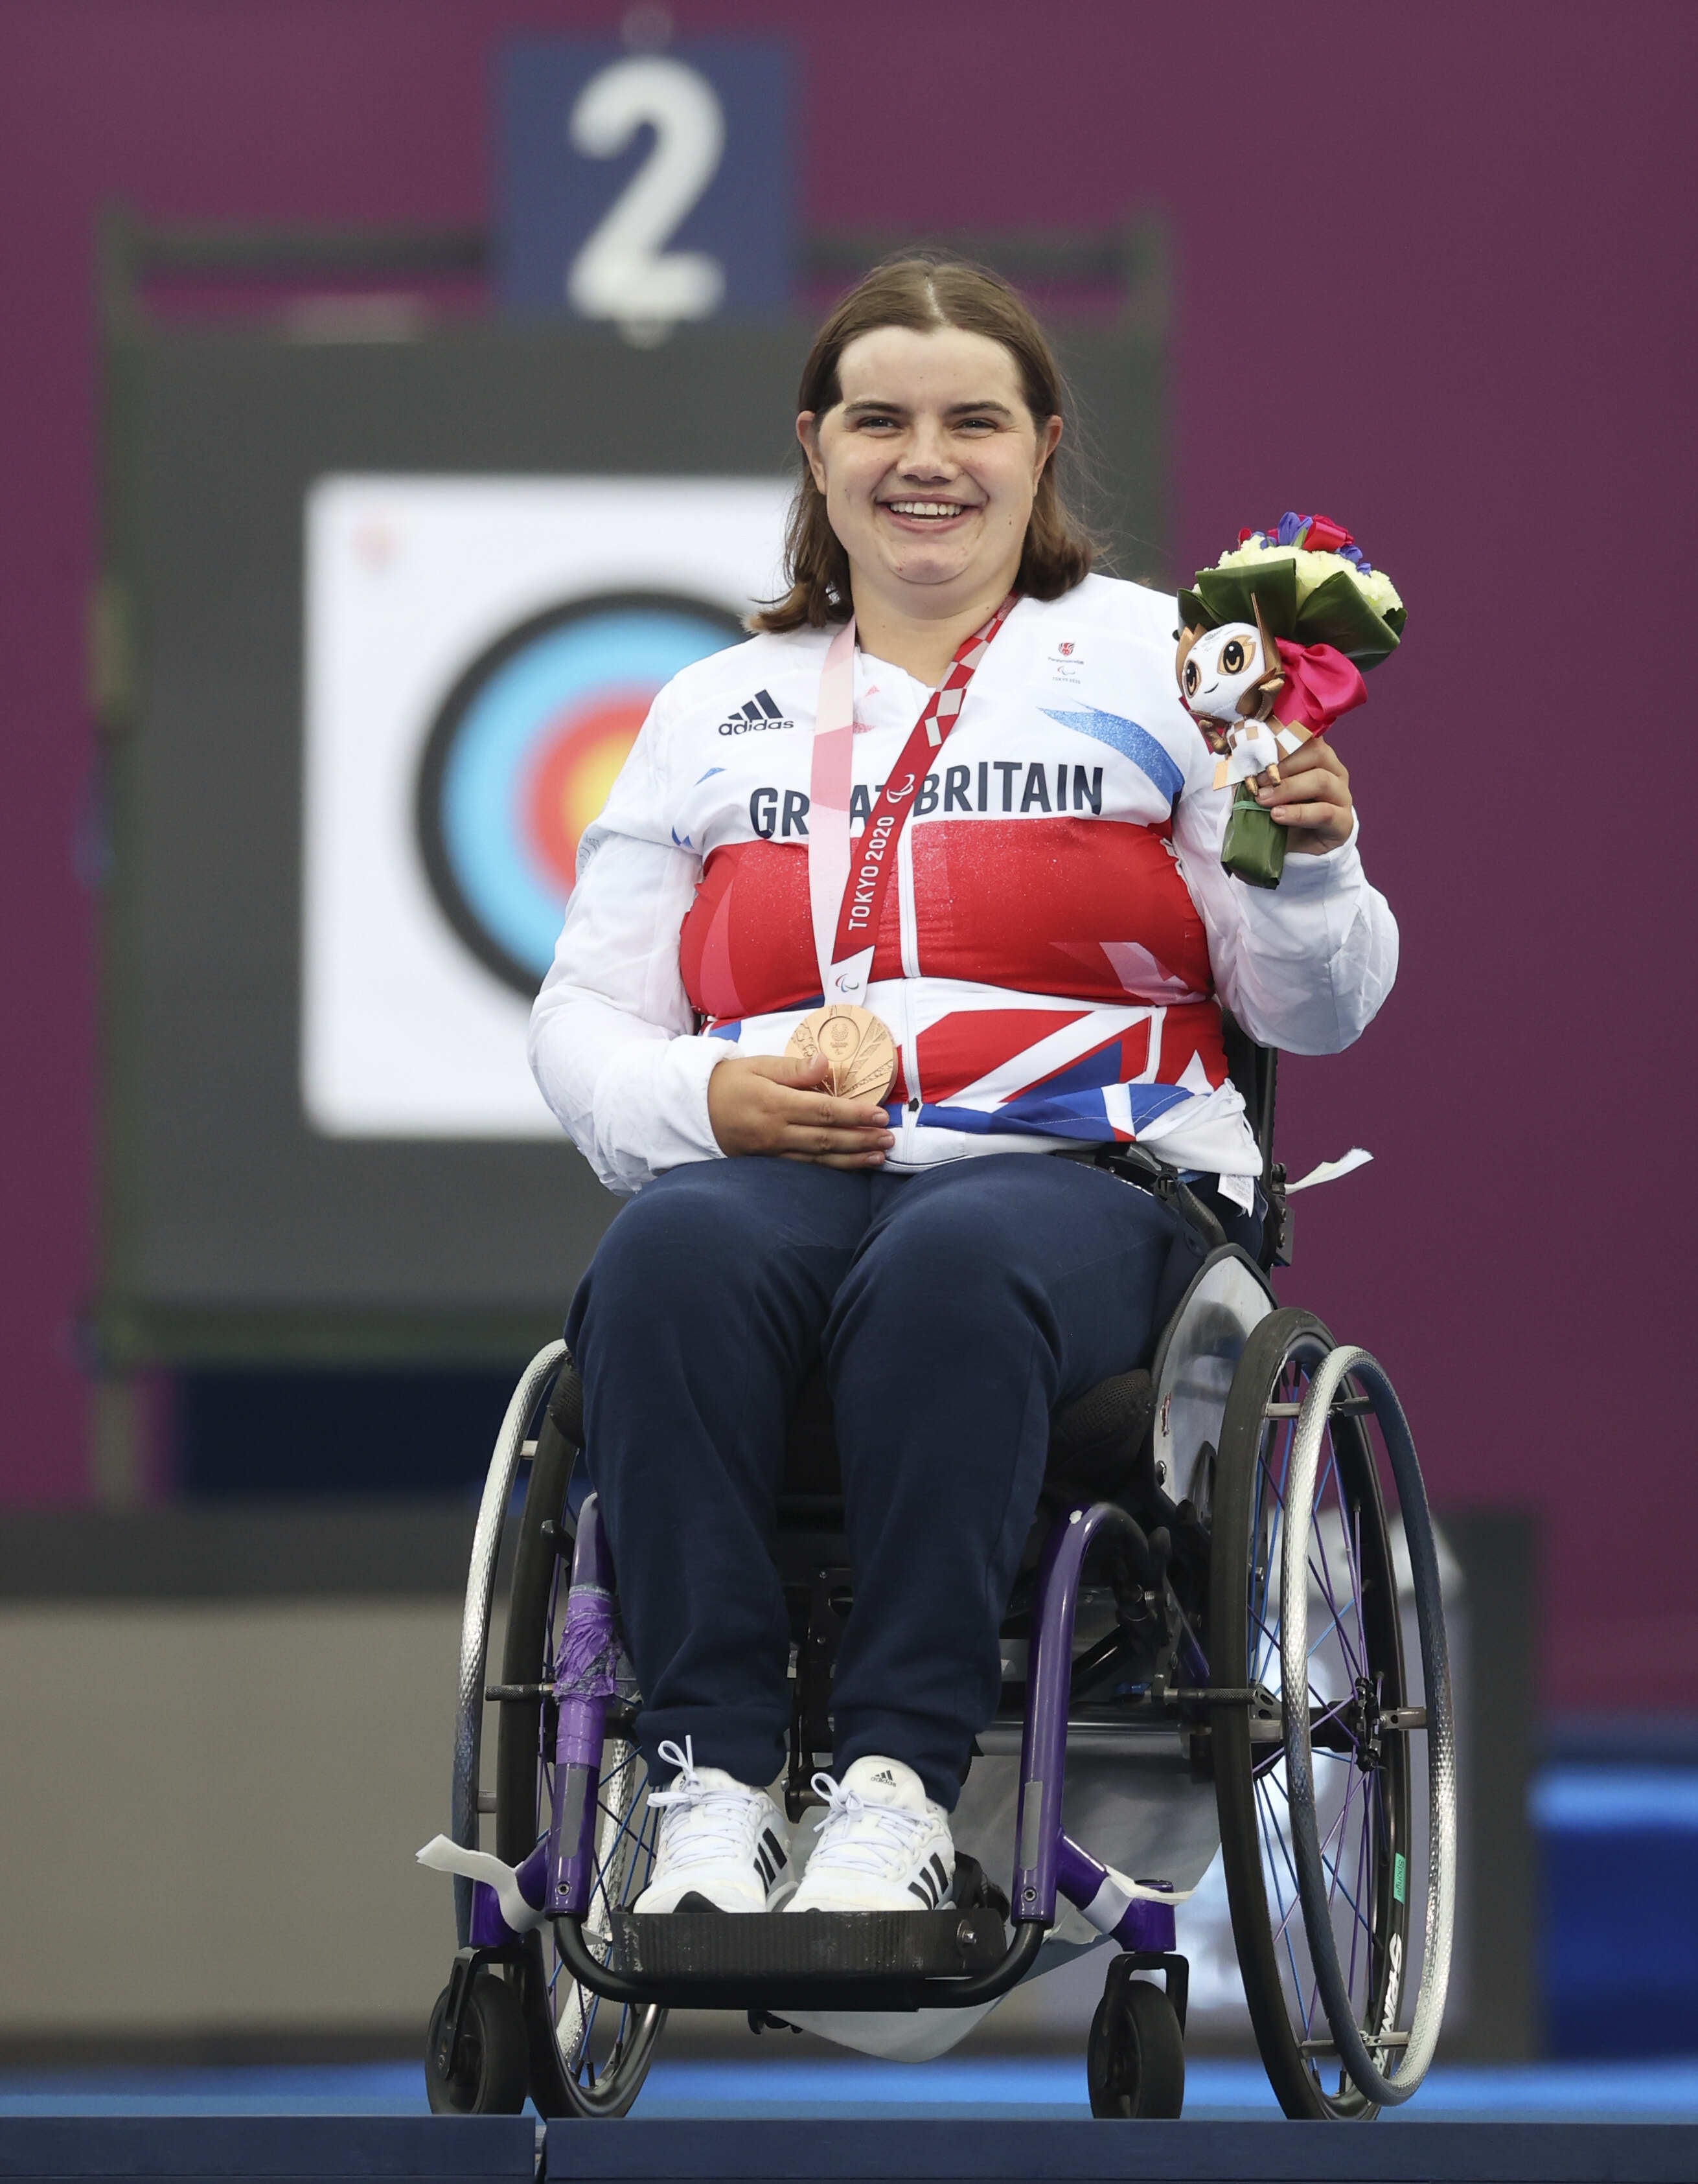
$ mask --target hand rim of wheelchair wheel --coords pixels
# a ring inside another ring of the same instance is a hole
[[[1311,1962],[1339,2059],[1365,2099],[1382,2106],[1402,2103],[1417,2089],[1432,2062],[1445,2007],[1454,1925],[1455,1844],[1454,1726],[1437,1555],[1425,1490],[1407,1423],[1385,1369],[1363,1348],[1343,1346],[1331,1350],[1311,1376],[1298,1418],[1286,1487],[1286,1523],[1282,1550],[1280,1646],[1283,1735],[1297,1877]],[[1411,1563],[1428,1731],[1428,1877],[1422,1978],[1402,2064],[1388,2075],[1373,2052],[1387,2053],[1357,2025],[1333,1932],[1315,1801],[1308,1664],[1308,1586],[1311,1515],[1322,1435],[1341,1385],[1348,1377],[1366,1392],[1390,1457]]]
[[[465,1847],[477,1848],[480,1843],[479,1797],[488,1647],[499,1558],[516,1479],[525,1451],[527,1430],[568,1360],[564,1340],[555,1339],[535,1353],[514,1389],[498,1433],[480,1502],[474,1529],[460,1640],[450,1839]],[[454,1889],[457,1937],[461,1947],[470,1941],[473,1883],[456,1875]]]

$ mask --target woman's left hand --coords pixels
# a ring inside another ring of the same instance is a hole
[[[1280,763],[1280,783],[1273,784],[1265,773],[1256,780],[1257,800],[1276,822],[1288,828],[1287,850],[1299,854],[1321,855],[1338,848],[1348,839],[1354,817],[1347,768],[1323,738],[1317,736],[1304,743],[1297,752]]]

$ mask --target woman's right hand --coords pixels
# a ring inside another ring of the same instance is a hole
[[[836,1098],[826,1089],[829,1067],[824,1055],[807,1063],[786,1056],[729,1057],[714,1067],[708,1081],[707,1100],[710,1123],[718,1143],[727,1156],[772,1155],[843,1168],[863,1168],[880,1165],[895,1141],[884,1108],[864,1100]]]

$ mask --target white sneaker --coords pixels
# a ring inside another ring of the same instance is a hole
[[[695,1767],[689,1738],[682,1752],[670,1741],[659,1745],[658,1758],[679,1770],[670,1787],[649,1791],[648,1804],[662,1813],[654,1868],[648,1885],[631,1907],[634,1914],[709,1911],[762,1913],[779,1908],[795,1885],[790,1865],[787,1825],[781,1810],[765,1790],[746,1786],[722,1769]]]
[[[825,1773],[813,1776],[813,1788],[829,1802],[802,1880],[787,1907],[788,1911],[863,1912],[937,1908],[947,1896],[953,1880],[955,1857],[947,1814],[928,1798],[918,1774],[902,1762],[868,1754],[853,1763],[841,1784]]]

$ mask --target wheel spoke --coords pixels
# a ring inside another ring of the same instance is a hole
[[[1344,1885],[1338,1864],[1327,1859],[1323,1851],[1321,1860],[1323,1870],[1330,1875],[1327,1900],[1330,1908],[1336,1897],[1342,1897],[1351,1910],[1355,1923],[1371,1936],[1371,1925],[1350,1892]],[[1359,1878],[1357,1884],[1359,1890],[1361,1885]]]
[[[634,1850],[640,1837],[640,1824],[637,1834],[631,1830],[631,1816],[637,1808],[639,1793],[635,1789],[623,1814],[617,1814],[603,1803],[600,1808],[606,1818],[616,1827],[613,1840],[608,1846],[601,1864],[610,1867],[618,1853],[622,1844],[628,1841]]]
[[[1265,1831],[1271,1830],[1279,1854],[1279,1863],[1285,1866],[1291,1889],[1290,1904],[1293,1909],[1300,1908],[1300,1896],[1287,1842],[1276,1816],[1264,1809],[1263,1817]],[[1276,1869],[1275,1875],[1276,1892],[1282,1907],[1285,1903],[1285,1888]],[[1282,1930],[1288,1921],[1282,1918]]]
[[[1289,1915],[1288,1912],[1279,1930],[1291,1970],[1293,1996],[1302,2021],[1304,2038],[1310,2036],[1311,2017],[1302,1999],[1303,1985],[1289,1930]],[[1271,1826],[1276,1836],[1279,1831],[1259,1795],[1258,1807],[1265,1858],[1267,1854],[1267,1838]],[[1278,1899],[1283,1904],[1283,1894],[1279,1889],[1276,1869],[1276,1888]],[[1282,1840],[1281,1849],[1284,1855],[1284,1846]],[[1297,1899],[1293,1897],[1293,1908]]]
[[[1278,1925],[1275,1929],[1273,1937],[1276,1942],[1284,1936],[1293,1917],[1300,1907],[1300,1900],[1294,1896],[1290,1904],[1286,1907]]]
[[[1338,1639],[1342,1664],[1354,1682],[1355,1664],[1352,1658],[1348,1641],[1336,1625],[1330,1624],[1308,1646],[1305,1660],[1312,1661],[1323,1646],[1330,1640]],[[1347,1608],[1354,1603],[1347,1602]]]
[[[1354,1690],[1349,1696],[1332,1702],[1318,1714],[1311,1716],[1310,1729],[1311,1744],[1315,1731],[1342,1718],[1355,1700]],[[1358,1741],[1353,1736],[1352,1740],[1353,1748]],[[1319,1750],[1329,1750],[1330,1747],[1321,1747]]]
[[[1336,1868],[1328,1864],[1327,1853],[1335,1837],[1342,1837],[1342,1831],[1348,1820],[1352,1797],[1353,1784],[1348,1778],[1344,1786],[1344,1796],[1339,1812],[1319,1844],[1319,1857],[1323,1870],[1332,1872],[1337,1881]],[[1333,1888],[1329,1885],[1327,1900],[1330,1907],[1332,1898]]]
[[[1327,1641],[1336,1636],[1348,1671],[1353,1680],[1359,1671],[1357,1660],[1348,1635],[1339,1618],[1339,1612],[1335,1610],[1332,1622],[1323,1628],[1308,1647],[1305,1658],[1311,1660]],[[1354,1600],[1346,1602],[1346,1611],[1356,1605]],[[1311,1574],[1315,1574],[1315,1566],[1311,1560],[1310,1566]]]

